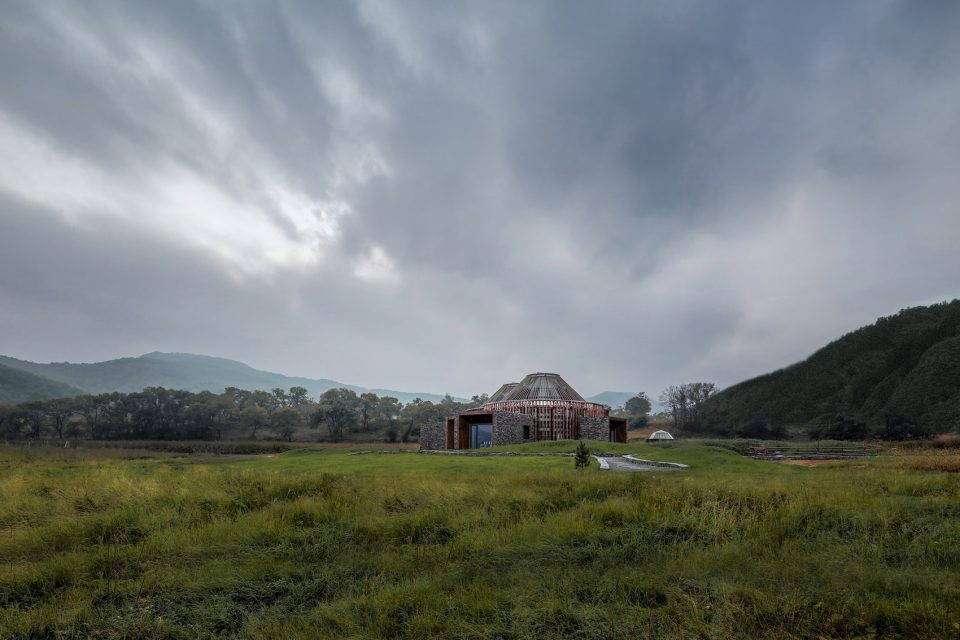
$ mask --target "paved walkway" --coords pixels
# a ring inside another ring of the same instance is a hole
[[[645,460],[629,456],[593,456],[597,459],[602,471],[631,472],[638,472],[660,470],[680,469],[687,468],[687,466],[675,463],[667,463]]]
[[[600,453],[590,455],[598,461],[601,471],[636,472],[643,471],[688,469],[688,465],[670,462],[665,462],[643,459],[630,454],[620,455],[609,453]],[[419,454],[470,456],[476,457],[485,456],[554,456],[573,457],[575,453],[563,452],[493,452],[473,450],[421,450]],[[410,453],[405,451],[390,450],[381,453]],[[370,453],[368,452],[354,452],[358,453]]]

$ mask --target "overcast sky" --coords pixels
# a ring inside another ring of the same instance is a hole
[[[96,361],[161,349],[237,358],[259,368],[368,386],[473,395],[533,371],[557,371],[586,396],[603,390],[644,390],[654,397],[668,384],[705,379],[725,386],[799,360],[838,335],[903,308],[960,296],[960,3],[951,1],[664,2],[409,2],[37,2],[1,0],[0,13],[0,353],[38,361]]]

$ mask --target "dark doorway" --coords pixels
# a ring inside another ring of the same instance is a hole
[[[609,421],[610,430],[609,435],[610,442],[627,443],[627,422],[625,418],[615,417],[611,417]]]

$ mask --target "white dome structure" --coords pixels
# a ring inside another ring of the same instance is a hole
[[[668,432],[664,430],[658,430],[651,434],[647,439],[648,442],[653,441],[659,441],[674,440],[673,436]]]

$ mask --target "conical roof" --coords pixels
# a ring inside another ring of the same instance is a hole
[[[538,372],[526,376],[509,394],[506,400],[512,401],[517,400],[539,399],[585,401],[579,394],[557,374],[551,373],[542,373]]]
[[[486,402],[497,402],[506,400],[510,393],[517,387],[519,383],[513,382],[503,384]]]

